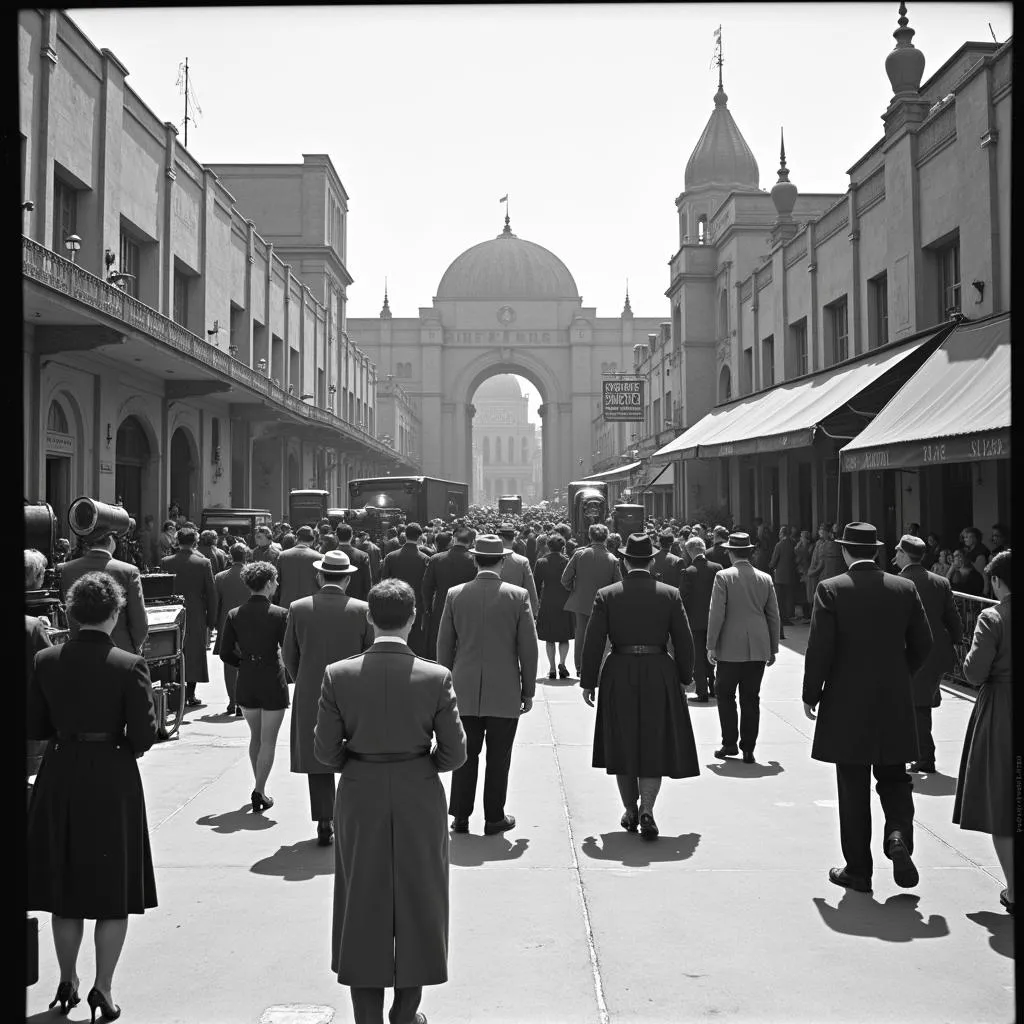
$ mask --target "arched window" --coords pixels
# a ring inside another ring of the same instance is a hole
[[[490,457],[491,453],[490,448],[490,438],[486,435],[483,439],[482,450],[483,454],[482,456],[484,465],[490,464]]]
[[[507,442],[507,460],[510,464],[514,463],[514,443],[512,437],[508,437]]]
[[[494,460],[496,464],[500,464],[502,461],[502,447],[501,438],[496,436],[494,439],[495,444],[494,447]]]
[[[706,244],[707,240],[707,215],[701,215],[698,220],[697,231],[697,242],[701,245]]]
[[[726,365],[722,367],[719,383],[719,403],[730,401],[732,397],[731,378],[731,372],[729,366]]]
[[[521,449],[520,458],[521,463],[526,464],[528,461],[528,439],[524,436],[521,440],[520,449]]]
[[[52,401],[49,408],[46,427],[47,431],[52,432],[66,434],[70,433],[66,415],[60,404],[56,401]]]
[[[685,212],[681,212],[679,215],[680,238],[682,242],[688,242],[687,233],[687,216]]]
[[[724,289],[720,292],[719,307],[719,329],[718,336],[721,338],[727,336],[729,332],[728,321],[728,301],[726,292]]]

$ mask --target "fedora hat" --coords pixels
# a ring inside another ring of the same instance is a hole
[[[926,550],[926,544],[922,539],[910,534],[905,534],[901,538],[897,546],[907,554],[915,558],[923,557]]]
[[[622,557],[629,560],[642,561],[648,561],[654,558],[653,545],[650,536],[644,533],[635,533],[628,536],[625,549],[621,551]]]
[[[507,522],[500,523],[498,530],[498,534],[515,534],[516,530],[514,525]]]
[[[313,565],[313,570],[330,575],[348,575],[358,572],[358,567],[351,564],[349,557],[345,552],[339,549],[326,551],[322,559],[315,561]]]
[[[883,547],[882,543],[878,541],[876,528],[871,524],[859,522],[848,523],[844,528],[842,539],[837,539],[836,543],[846,546],[866,546]]]
[[[496,535],[481,534],[476,538],[475,547],[469,549],[470,555],[495,556],[503,556],[507,554],[506,550],[500,537]]]
[[[738,532],[729,534],[727,543],[720,545],[723,549],[729,550],[746,551],[752,550],[755,546],[751,541],[749,534],[744,532]]]

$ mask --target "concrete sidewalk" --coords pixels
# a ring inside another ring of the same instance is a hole
[[[957,766],[972,701],[948,689],[934,718],[939,775],[915,777],[917,890],[898,890],[880,851],[882,820],[875,802],[876,863],[873,895],[848,892],[828,883],[827,868],[840,864],[834,769],[809,758],[812,729],[799,698],[806,627],[795,626],[763,683],[757,765],[713,758],[720,739],[715,703],[689,705],[703,768],[697,779],[665,782],[655,811],[662,837],[653,844],[622,832],[615,780],[590,766],[593,718],[575,683],[540,681],[534,710],[520,721],[507,806],[519,825],[504,836],[483,837],[481,809],[471,821],[472,835],[452,837],[450,981],[426,990],[422,1009],[433,1024],[640,1024],[725,1020],[746,1024],[849,1022],[1003,1024],[1014,1019],[1013,923],[997,903],[1002,881],[989,836],[962,831],[950,822]],[[210,707],[189,713],[178,740],[159,745],[142,759],[160,907],[132,920],[114,991],[126,1022],[225,1024],[350,1022],[350,1000],[329,969],[334,850],[316,847],[304,778],[288,772],[288,720],[284,725],[268,790],[277,803],[262,817],[247,810],[252,785],[244,720],[227,719],[218,662],[209,658],[218,680],[198,690]],[[40,982],[28,991],[30,1021],[46,1021],[58,976],[46,914],[41,916]],[[89,926],[80,961],[84,1001],[67,1019],[88,1021],[84,1000],[94,966]],[[291,1003],[290,1013],[264,1011]]]

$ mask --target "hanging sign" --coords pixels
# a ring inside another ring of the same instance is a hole
[[[644,408],[644,380],[615,379],[603,381],[602,402],[604,420],[617,422],[628,421],[642,421]]]

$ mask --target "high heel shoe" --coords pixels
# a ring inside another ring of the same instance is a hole
[[[560,664],[558,667],[559,678],[565,679],[570,678],[570,674],[568,670],[564,664]]]
[[[251,794],[252,807],[253,813],[261,813],[265,810],[271,808],[274,804],[273,798],[264,795],[255,790]]]
[[[553,680],[556,678],[556,673],[554,669],[550,669],[548,673],[548,679]]]
[[[98,1010],[101,1015],[101,1020],[105,1022],[111,1022],[117,1020],[121,1014],[121,1008],[118,1006],[111,1006],[100,992],[95,987],[88,992],[87,1001],[92,1013],[91,1019],[94,1024]]]
[[[60,1005],[59,1013],[63,1014],[67,1014],[69,1010],[79,1004],[81,1000],[78,991],[78,987],[71,982],[60,982],[54,999],[49,1005],[48,1009],[53,1009],[59,1001]]]

